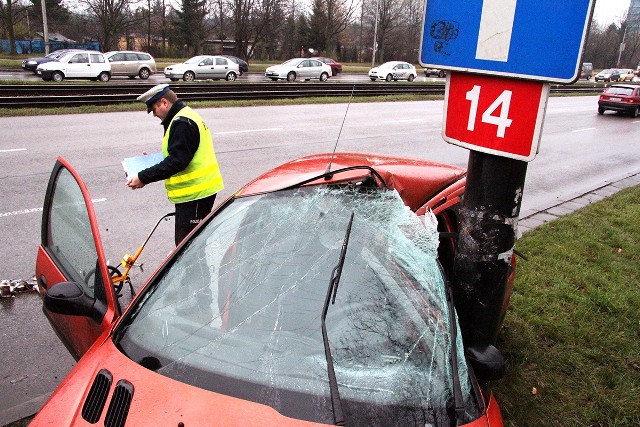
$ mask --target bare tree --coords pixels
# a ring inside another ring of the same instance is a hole
[[[0,0],[0,22],[2,22],[10,47],[10,54],[15,55],[16,53],[14,25],[22,18],[21,15],[23,15],[24,9],[16,0],[6,0],[3,2]]]
[[[126,32],[132,21],[130,10],[132,4],[132,0],[80,0],[81,3],[85,5],[91,17],[96,21],[98,34],[97,37],[103,51],[113,50],[117,49],[119,37]]]

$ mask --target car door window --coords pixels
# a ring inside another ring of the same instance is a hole
[[[57,265],[64,271],[65,275],[82,286],[85,293],[91,297],[104,297],[103,292],[94,293],[96,283],[101,283],[100,273],[96,274],[96,268],[98,257],[91,228],[89,216],[84,200],[83,195],[74,178],[67,169],[61,169],[54,184],[52,192],[47,228],[47,238],[45,246],[50,256],[57,261]],[[96,287],[100,290],[100,284]]]
[[[202,60],[201,65],[204,66],[209,66],[213,65],[213,63],[212,58],[206,58]]]
[[[88,54],[84,53],[80,54],[77,54],[72,57],[69,61],[70,64],[77,63],[89,63],[89,59]]]
[[[103,55],[97,54],[91,54],[91,62],[94,63],[105,63]]]
[[[125,56],[125,60],[128,61],[137,61],[138,59],[137,55],[134,53],[126,53]]]
[[[124,54],[120,53],[112,55],[109,59],[110,62],[121,61],[125,60],[124,59]]]

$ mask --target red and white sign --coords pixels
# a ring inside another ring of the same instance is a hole
[[[549,91],[549,84],[535,81],[486,76],[473,74],[452,72],[448,74],[445,97],[445,107],[443,125],[443,137],[447,142],[473,150],[530,162],[537,154]]]

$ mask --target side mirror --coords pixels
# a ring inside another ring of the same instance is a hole
[[[493,345],[487,345],[485,346],[480,346],[470,347],[465,349],[465,354],[476,375],[479,380],[490,381],[496,380],[502,378],[505,372],[505,365],[504,358],[500,351]]]
[[[66,315],[90,317],[97,322],[100,323],[107,309],[97,299],[90,297],[85,293],[80,285],[74,282],[61,282],[48,289],[45,294],[43,303],[45,308],[54,313]]]

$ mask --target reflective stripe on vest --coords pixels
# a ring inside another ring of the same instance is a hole
[[[211,133],[201,117],[189,107],[184,107],[174,117],[164,136],[161,150],[166,158],[168,154],[168,142],[171,127],[179,117],[185,117],[197,124],[200,137],[198,148],[187,168],[165,180],[165,186],[169,200],[173,203],[180,203],[200,199],[214,194],[223,189],[224,185],[215,154]]]

